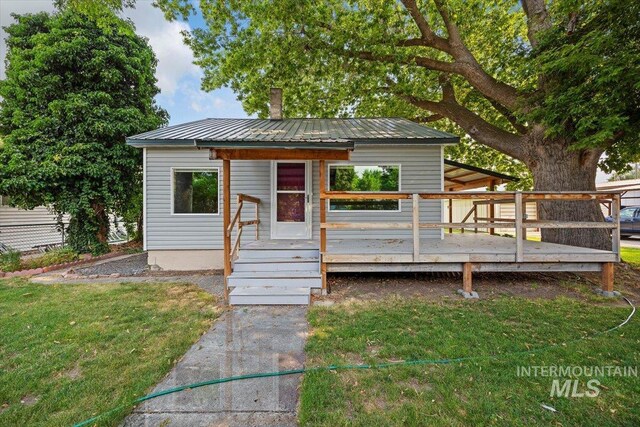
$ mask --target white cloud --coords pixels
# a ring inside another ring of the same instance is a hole
[[[175,21],[171,22],[167,21],[160,10],[153,7],[151,2],[137,0],[135,9],[129,9],[125,10],[124,16],[131,19],[135,24],[137,34],[148,38],[150,44],[158,60],[156,75],[162,94],[170,96],[175,94],[180,80],[186,77],[199,77],[201,73],[200,69],[193,64],[194,56],[189,47],[184,44],[181,32],[192,30],[187,23]]]
[[[55,9],[51,0],[0,0],[0,27],[8,26],[16,22],[11,16],[12,13],[18,14],[35,13],[44,11],[47,12],[53,12]],[[0,79],[5,79],[5,68],[6,48],[5,39],[7,35],[4,29],[0,28],[0,55],[1,59],[0,70]]]

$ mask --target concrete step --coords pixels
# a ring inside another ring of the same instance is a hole
[[[261,287],[241,286],[233,289],[229,294],[229,301],[231,305],[309,305],[310,301],[310,289],[305,287],[292,287],[270,286]]]
[[[234,262],[233,270],[236,272],[248,272],[271,271],[319,271],[319,259],[315,258],[275,258],[249,259],[241,257]]]
[[[313,271],[295,271],[288,270],[284,271],[267,271],[245,272],[234,271],[228,278],[228,284],[230,287],[245,286],[270,286],[293,287],[316,288],[320,288],[322,284],[321,281],[321,276],[317,270]]]

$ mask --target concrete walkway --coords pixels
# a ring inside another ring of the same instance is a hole
[[[306,307],[274,306],[257,307],[236,307],[224,314],[212,327],[186,354],[173,370],[153,391],[158,391],[181,385],[236,375],[294,369],[302,367],[304,362],[304,346],[307,334]],[[139,405],[123,424],[128,426],[295,426],[300,375],[244,380],[192,389],[150,400]]]

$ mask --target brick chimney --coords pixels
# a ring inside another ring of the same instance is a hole
[[[270,88],[270,102],[269,111],[271,120],[283,120],[282,107],[282,88]]]

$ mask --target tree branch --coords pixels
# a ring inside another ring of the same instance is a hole
[[[419,10],[415,0],[402,0],[403,5],[409,13],[419,29],[422,39],[425,41],[426,45],[447,53],[449,53],[450,49],[449,41],[435,34],[422,14]]]
[[[392,92],[409,103],[417,107],[447,118],[459,125],[468,135],[478,142],[505,153],[517,159],[523,160],[525,153],[521,137],[512,133],[505,131],[486,121],[481,117],[465,108],[453,100],[445,99],[439,102],[421,99],[412,95],[399,92]]]
[[[485,97],[503,105],[507,109],[514,110],[518,107],[517,102],[519,94],[515,88],[505,83],[499,81],[484,71],[473,55],[468,49],[461,38],[458,28],[451,16],[443,0],[434,0],[437,8],[445,23],[449,37],[445,39],[435,34],[420,11],[415,0],[401,0],[404,6],[418,27],[426,46],[432,47],[448,54],[454,58],[453,67],[448,71],[441,68],[436,70],[440,71],[453,72],[462,76],[475,88],[481,92]]]
[[[350,52],[350,56],[369,61],[375,61],[389,63],[399,63],[407,65],[415,65],[436,71],[456,73],[456,64],[420,56],[411,56],[404,60],[402,60],[393,55],[378,55],[368,51],[361,51],[359,52]]]
[[[494,108],[496,110],[504,117],[505,117],[518,133],[522,134],[526,134],[528,132],[528,128],[524,125],[518,122],[517,118],[510,111],[494,101],[490,99],[487,99]]]
[[[453,45],[458,45],[462,46],[463,44],[459,31],[457,26],[451,17],[449,11],[447,7],[442,0],[434,0],[435,5],[445,24],[449,37],[449,43]]]
[[[527,36],[533,48],[536,47],[538,43],[537,34],[539,31],[549,29],[551,26],[551,19],[547,11],[544,0],[520,0],[527,19],[527,25],[528,29]]]

